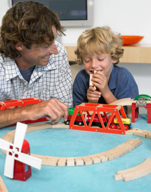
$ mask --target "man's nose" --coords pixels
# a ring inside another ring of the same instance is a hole
[[[56,45],[54,43],[50,46],[49,50],[50,48],[49,52],[52,54],[56,54],[54,55],[58,54],[58,51]]]

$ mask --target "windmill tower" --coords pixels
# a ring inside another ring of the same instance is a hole
[[[25,140],[24,139],[27,127],[27,125],[22,123],[19,123],[18,121],[16,128],[14,140],[14,142],[13,144],[0,138],[0,148],[7,151],[5,164],[4,171],[4,175],[10,178],[24,181],[28,179],[31,175],[31,170],[30,166],[35,167],[33,168],[41,169],[41,164],[42,160],[38,158],[33,157],[29,155],[30,151],[28,142]],[[20,170],[18,174],[15,172],[18,171],[16,170]],[[17,166],[20,166],[19,169],[17,169]],[[24,149],[22,147],[23,145]],[[24,146],[23,144],[24,142]]]

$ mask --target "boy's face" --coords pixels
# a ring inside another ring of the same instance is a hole
[[[111,72],[113,65],[113,63],[117,62],[115,61],[111,58],[110,54],[95,54],[95,53],[91,56],[87,55],[83,56],[83,64],[86,71],[89,75],[94,73],[94,71],[103,71],[103,72],[107,77],[110,72]]]
[[[54,54],[58,54],[58,51],[55,44],[54,43],[55,40],[57,35],[56,29],[53,25],[52,29],[54,34],[54,40],[50,45],[46,45],[44,44],[40,46],[34,45],[32,45],[30,49],[27,49],[25,46],[21,45],[18,47],[16,49],[21,52],[21,57],[16,59],[16,62],[19,68],[22,69],[26,70],[32,67],[33,66],[37,65],[46,66],[48,63],[51,55]]]

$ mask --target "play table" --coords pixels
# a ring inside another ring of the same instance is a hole
[[[151,189],[151,174],[142,178],[135,180],[127,182],[123,181],[115,181],[114,176],[117,171],[124,170],[137,165],[143,162],[147,158],[151,158],[151,139],[149,139],[133,135],[121,135],[111,134],[80,131],[65,129],[59,128],[61,129],[46,129],[33,132],[26,134],[25,139],[30,143],[31,153],[36,154],[47,156],[68,157],[74,157],[85,156],[103,152],[113,148],[126,141],[132,138],[133,139],[139,137],[142,142],[140,146],[128,153],[123,156],[113,160],[97,164],[69,167],[68,166],[62,167],[56,167],[46,166],[42,165],[42,169],[40,171],[36,169],[32,168],[32,177],[25,182],[18,181],[7,178],[3,175],[4,170],[5,156],[1,151],[0,154],[0,174],[5,183],[7,187],[9,192],[42,192],[40,191],[49,192],[97,192],[149,192]],[[139,115],[139,119],[136,120],[132,125],[136,128],[146,129],[151,131],[151,124],[147,124],[147,114],[142,114],[144,115]],[[16,127],[8,127],[6,128],[0,129],[0,137],[13,130]]]

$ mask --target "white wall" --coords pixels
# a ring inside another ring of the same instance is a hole
[[[151,0],[94,0],[94,22],[92,27],[101,26],[107,25],[111,27],[113,31],[121,33],[123,35],[143,35],[144,39],[139,44],[151,44],[151,10],[150,12],[151,6]],[[141,94],[147,94],[151,95],[151,87],[150,89],[151,77],[150,73],[151,71],[151,64],[134,64],[120,64],[120,66],[123,66],[129,69],[137,82]],[[77,28],[70,27],[66,29],[66,36],[58,39],[65,45],[76,45],[76,42],[79,36],[86,28],[81,27]],[[0,20],[9,7],[9,0],[0,0]]]

